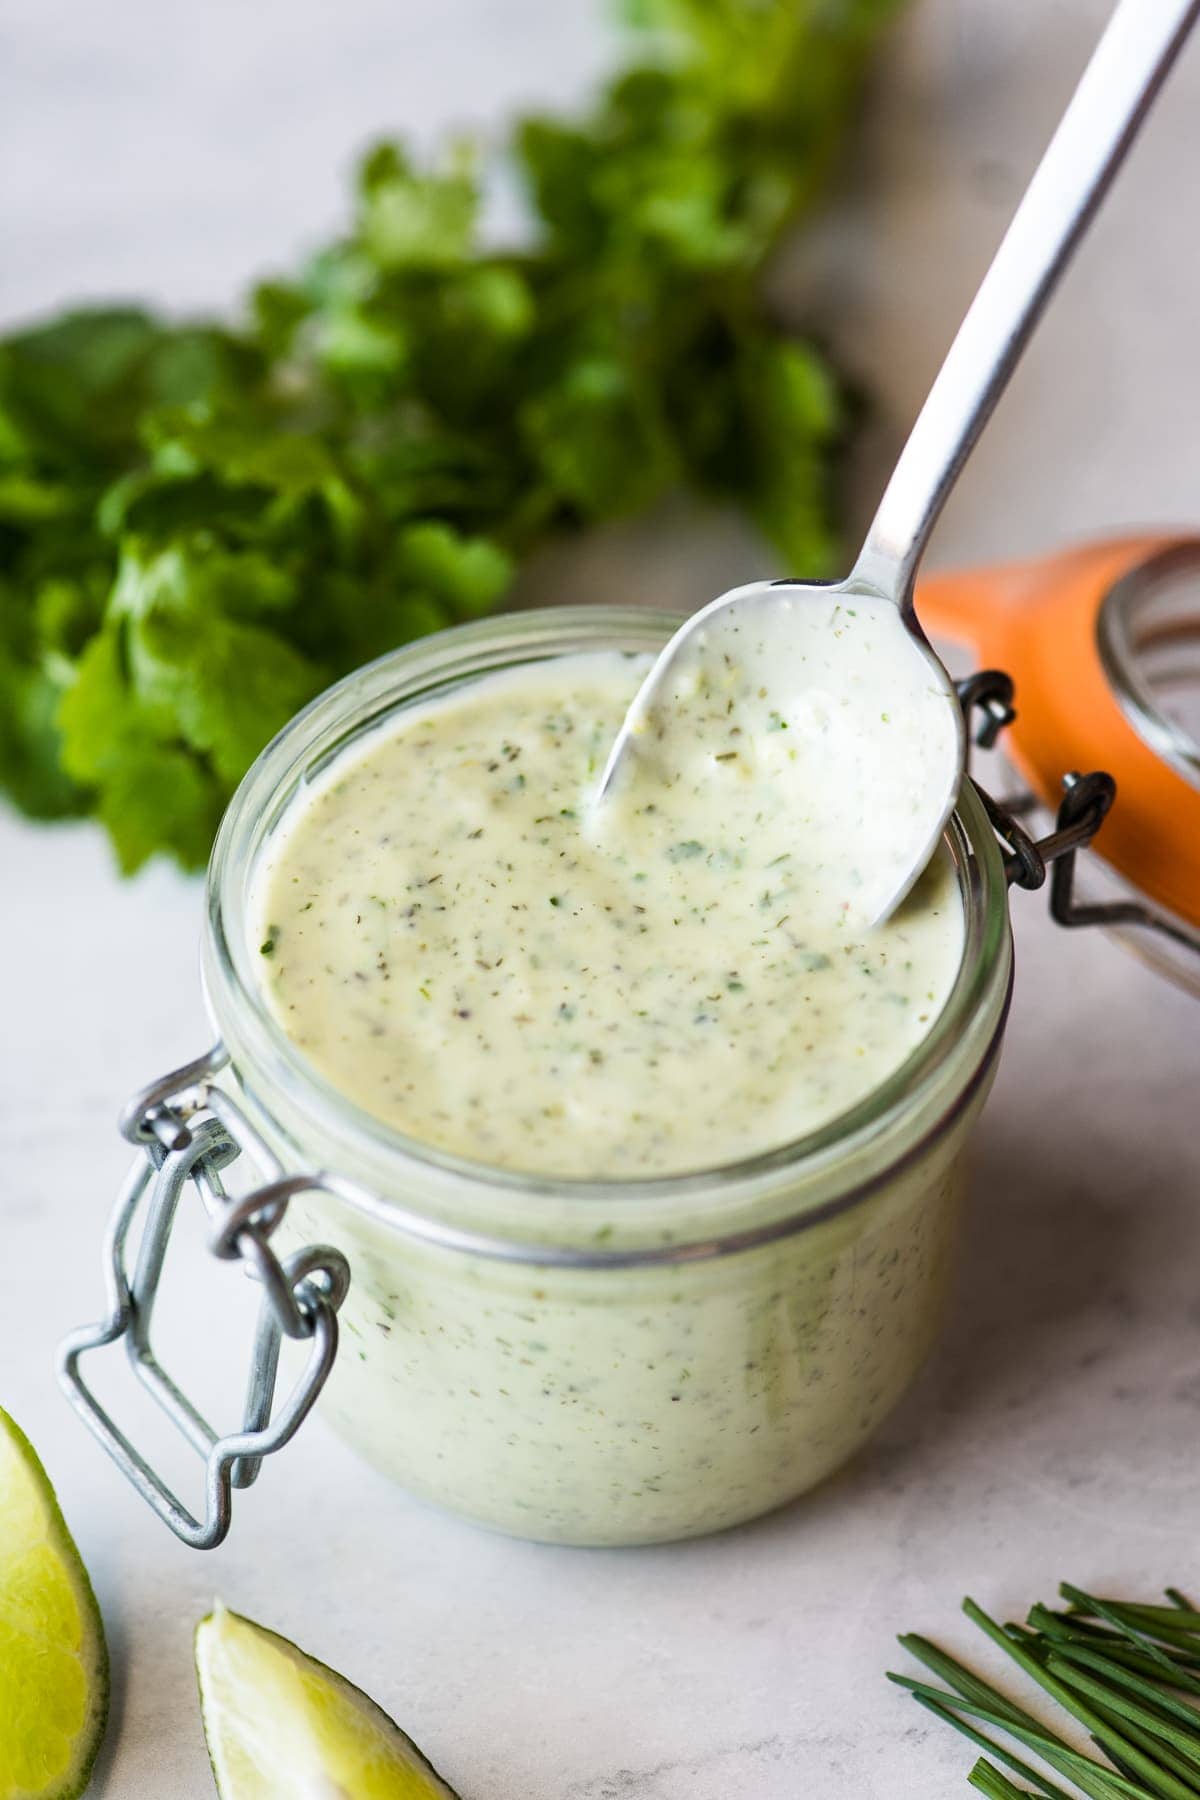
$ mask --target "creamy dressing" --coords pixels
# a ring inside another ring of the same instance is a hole
[[[643,801],[655,782],[686,791],[723,811],[732,829],[765,813],[790,850],[804,858],[812,905],[819,910],[826,899],[859,931],[886,919],[927,866],[944,829],[961,781],[964,737],[961,709],[945,672],[891,601],[870,594],[784,583],[758,583],[721,598],[686,622],[651,668],[612,751],[601,789],[606,799],[633,780]]]
[[[799,699],[771,643],[752,639],[689,659],[603,806],[593,805],[599,773],[649,660],[591,651],[480,679],[406,711],[346,751],[293,809],[268,849],[253,897],[264,991],[286,1033],[330,1082],[367,1111],[415,1139],[496,1167],[578,1177],[660,1175],[715,1166],[774,1148],[826,1124],[887,1080],[926,1035],[952,987],[963,949],[963,911],[949,858],[940,851],[907,902],[885,925],[869,927],[873,874],[903,802],[877,764],[854,759],[855,704],[886,713],[863,630],[859,699],[830,705],[811,681]],[[830,629],[860,631],[853,612]]]

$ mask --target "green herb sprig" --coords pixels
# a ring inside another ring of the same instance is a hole
[[[895,1672],[888,1676],[925,1708],[986,1752],[969,1773],[970,1784],[993,1800],[1069,1800],[1081,1794],[1092,1800],[1200,1800],[1200,1615],[1177,1588],[1166,1590],[1168,1606],[1100,1599],[1066,1582],[1058,1590],[1066,1609],[1034,1605],[1025,1624],[1000,1625],[968,1597],[962,1610],[1015,1665],[1089,1735],[1103,1762],[1077,1748],[1046,1723],[923,1636],[908,1633],[898,1640],[944,1687]],[[1073,1786],[1066,1790],[982,1727],[1027,1749]]]
[[[132,309],[79,312],[0,340],[0,786],[31,815],[98,814],[126,870],[165,850],[189,867],[204,861],[222,806],[256,752],[298,707],[340,673],[421,633],[489,611],[505,598],[519,563],[550,536],[644,508],[675,486],[739,503],[776,545],[788,573],[819,575],[831,552],[830,465],[845,428],[842,388],[825,357],[770,316],[759,278],[780,238],[822,185],[851,114],[865,62],[895,0],[625,0],[636,34],[630,59],[580,118],[523,118],[495,158],[458,142],[423,168],[397,143],[381,143],[361,163],[350,232],[317,253],[297,275],[260,285],[242,324],[173,324]],[[528,242],[496,251],[481,239],[478,214],[499,159],[528,196]]]

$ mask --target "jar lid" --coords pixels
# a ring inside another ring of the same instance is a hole
[[[1146,534],[1096,543],[1047,559],[929,576],[919,586],[916,609],[927,631],[970,646],[982,663],[1004,669],[1015,682],[1017,715],[1005,736],[1005,747],[1037,798],[1052,810],[1057,806],[1064,771],[1104,768],[1115,778],[1118,798],[1096,839],[1096,851],[1130,886],[1178,920],[1200,928],[1200,536]]]

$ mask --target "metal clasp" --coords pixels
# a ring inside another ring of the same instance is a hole
[[[1103,770],[1084,774],[1065,772],[1053,831],[1039,840],[1026,831],[1017,814],[1026,803],[998,802],[976,782],[976,790],[994,830],[1005,846],[1003,860],[1008,884],[1031,890],[1042,888],[1050,874],[1050,913],[1056,922],[1066,927],[1135,925],[1152,929],[1193,949],[1192,938],[1146,905],[1131,900],[1085,902],[1074,893],[1077,853],[1091,844],[1116,798],[1116,781]],[[955,684],[967,722],[969,740],[982,748],[993,748],[1001,731],[1016,718],[1013,681],[1005,672],[988,668]],[[972,712],[977,710],[982,716],[972,732]]]
[[[328,1246],[310,1246],[280,1259],[269,1242],[296,1193],[328,1189],[323,1175],[289,1175],[228,1093],[211,1083],[228,1059],[221,1046],[135,1094],[121,1115],[121,1132],[139,1149],[111,1218],[103,1251],[109,1312],[101,1322],[75,1331],[60,1346],[57,1375],[74,1409],[134,1486],[184,1543],[203,1550],[221,1544],[230,1527],[233,1488],[249,1487],[258,1476],[262,1460],[289,1442],[315,1402],[333,1365],[338,1343],[337,1313],[349,1287],[350,1272],[343,1254]],[[181,1197],[190,1185],[213,1221],[208,1247],[217,1258],[239,1261],[263,1289],[240,1430],[219,1436],[158,1361],[150,1342],[153,1314],[164,1259]],[[79,1372],[85,1354],[122,1340],[135,1374],[206,1465],[204,1516],[195,1516],[114,1421]],[[276,1410],[274,1400],[282,1337],[312,1342],[307,1364],[284,1402]],[[265,1180],[244,1196],[233,1198],[225,1192],[221,1173],[244,1152]],[[145,1214],[135,1265],[130,1269],[129,1239],[135,1220]]]

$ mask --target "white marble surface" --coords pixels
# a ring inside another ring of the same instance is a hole
[[[93,1791],[112,1800],[195,1800],[211,1791],[192,1688],[189,1633],[213,1594],[284,1631],[373,1691],[474,1800],[891,1800],[961,1794],[971,1753],[882,1684],[895,1630],[917,1627],[964,1642],[954,1610],[965,1589],[1005,1614],[1067,1577],[1111,1589],[1194,1581],[1200,1506],[1200,1144],[1195,1129],[1200,1009],[1098,936],[1055,933],[1034,898],[1018,898],[1019,982],[1005,1064],[980,1133],[974,1194],[949,1330],[921,1385],[858,1465],[796,1508],[717,1540],[651,1552],[581,1553],[510,1544],[432,1514],[381,1484],[315,1422],[240,1505],[232,1541],[208,1558],[186,1552],[155,1524],[78,1427],[55,1389],[49,1361],[57,1337],[100,1306],[99,1231],[124,1159],[111,1120],[126,1089],[194,1052],[205,1036],[195,973],[199,888],[161,868],[122,888],[90,827],[41,831],[0,815],[0,1396],[38,1440],[97,1583],[114,1650],[117,1710]],[[518,96],[569,98],[607,54],[589,7],[522,0],[367,0],[195,8],[133,0],[102,13],[73,0],[10,0],[0,15],[3,307],[10,318],[82,292],[145,292],[177,304],[218,302],[249,269],[282,259],[337,212],[330,172],[373,127],[495,113]],[[1173,225],[1200,157],[1200,48],[1194,51],[987,440],[941,535],[942,557],[1025,549],[1124,521],[1195,517],[1200,457],[1194,332],[1200,253]],[[898,44],[861,161],[872,183],[791,274],[795,289],[822,296],[848,351],[880,384],[893,423],[911,409],[1104,8],[1094,0],[931,0]],[[234,1395],[241,1356],[223,1270],[181,1277],[176,1330],[214,1394]],[[655,577],[684,590],[683,565],[657,563]]]

